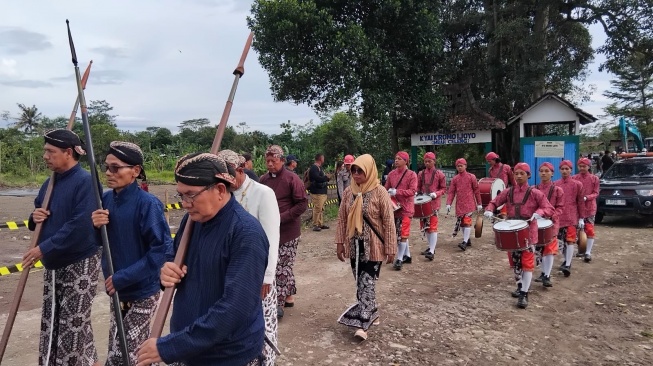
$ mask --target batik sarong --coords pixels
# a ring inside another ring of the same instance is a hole
[[[44,283],[43,302],[39,348],[39,366],[90,366],[99,360],[94,343],[91,319],[91,307],[97,291],[97,285],[100,266],[100,252],[90,257],[59,269],[44,271]]]
[[[357,257],[350,259],[353,274],[357,281],[357,303],[351,306],[342,314],[338,320],[339,323],[347,326],[364,329],[366,332],[372,324],[379,316],[376,301],[375,286],[378,279],[382,262],[368,261],[364,261],[364,249],[362,240],[356,240],[357,244],[352,243],[351,253],[359,253]],[[356,251],[355,245],[360,248]]]
[[[296,294],[296,285],[293,270],[299,239],[299,237],[288,242],[279,244],[279,256],[276,268],[277,305],[282,307],[285,305],[286,297]]]
[[[262,304],[265,324],[265,333],[269,340],[276,346],[277,344],[277,329],[278,325],[277,310],[277,296],[276,285],[272,284],[270,287],[270,291],[264,299]],[[276,354],[270,346],[265,342],[264,352],[265,360],[261,365],[268,366],[275,366]]]
[[[147,298],[120,304],[126,308],[121,310],[123,317],[123,323],[127,342],[127,346],[131,360],[130,365],[135,365],[137,359],[136,350],[143,342],[149,338],[150,332],[151,321],[156,311],[160,294],[156,294]],[[125,364],[123,361],[120,340],[117,334],[117,328],[115,320],[113,301],[111,304],[111,314],[109,340],[108,355],[105,366],[120,366]]]

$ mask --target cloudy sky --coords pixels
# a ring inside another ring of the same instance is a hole
[[[86,100],[106,100],[113,106],[119,128],[126,130],[141,130],[148,126],[168,127],[175,132],[180,122],[189,119],[207,117],[214,123],[218,123],[233,80],[232,72],[237,63],[249,32],[246,22],[252,0],[119,0],[96,2],[78,0],[56,1],[22,0],[4,3],[0,15],[0,111],[8,110],[13,114],[17,113],[16,103],[35,105],[46,116],[69,115],[77,94],[64,20],[69,19],[82,74],[91,59],[93,66],[86,92]],[[302,124],[319,118],[308,106],[274,102],[270,92],[267,74],[258,63],[257,54],[252,50],[245,65],[246,73],[240,82],[230,119],[231,126],[245,121],[251,128],[270,133],[280,133],[279,124],[288,120]],[[602,109],[608,102],[600,93],[609,87],[609,76],[598,72],[598,65],[602,59],[597,57],[588,83],[598,87],[592,101],[580,107],[596,116],[603,114]],[[592,27],[594,48],[600,46],[605,38],[599,27]]]

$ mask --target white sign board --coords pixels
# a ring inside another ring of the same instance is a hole
[[[467,144],[486,143],[492,141],[491,131],[487,130],[481,131],[480,129],[475,131],[471,131],[451,133],[429,133],[411,134],[411,146],[436,145]]]
[[[545,157],[564,158],[564,149],[565,145],[564,141],[535,141],[535,157]]]

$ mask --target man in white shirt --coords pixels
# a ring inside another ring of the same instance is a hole
[[[268,339],[277,346],[277,291],[274,283],[278,258],[278,249],[280,237],[280,218],[279,209],[274,191],[270,188],[251,179],[244,171],[245,158],[230,150],[222,150],[217,155],[235,168],[236,189],[233,193],[235,198],[243,207],[249,213],[259,220],[267,236],[270,246],[267,267],[265,273],[261,294],[263,301],[263,309],[265,321],[265,331]],[[275,364],[276,355],[270,346],[266,343],[264,352],[265,358],[263,365],[270,366]]]

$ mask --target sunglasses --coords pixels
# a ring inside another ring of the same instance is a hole
[[[194,203],[195,198],[201,194],[202,193],[214,187],[217,184],[210,184],[212,185],[205,186],[203,189],[196,193],[192,194],[182,194],[178,192],[178,193],[173,196],[176,199],[190,204]]]
[[[351,173],[354,174],[359,174],[363,175],[366,173],[360,168],[356,167],[352,167],[351,169]]]
[[[132,168],[135,166],[133,165],[123,165],[121,166],[117,165],[113,165],[101,164],[100,167],[101,171],[102,171],[106,172],[107,170],[111,172],[112,174],[116,174],[120,169],[125,168]]]

